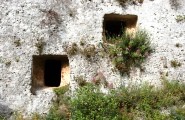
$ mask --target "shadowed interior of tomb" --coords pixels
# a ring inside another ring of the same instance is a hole
[[[106,32],[105,30],[105,35],[111,37],[115,36],[119,36],[122,35],[124,29],[126,25],[126,23],[122,21],[107,21],[105,24],[105,28]]]
[[[123,15],[115,14],[111,13],[113,14],[106,14],[104,15],[103,28],[103,35],[104,39],[106,39],[110,37],[113,37],[120,36],[126,32],[133,32],[135,29],[138,17],[136,16],[138,15]]]
[[[44,80],[45,86],[56,87],[60,86],[61,78],[61,61],[59,60],[46,60],[45,63],[44,76]]]
[[[70,75],[69,62],[68,57],[65,55],[35,55],[33,56],[32,67],[32,90],[31,88],[32,93],[38,89],[48,87],[58,87],[63,86],[69,84]]]

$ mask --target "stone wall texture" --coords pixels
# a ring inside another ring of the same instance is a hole
[[[70,82],[71,90],[75,90],[76,84],[74,78],[77,76],[83,76],[88,80],[92,80],[95,75],[100,72],[104,75],[107,81],[115,87],[120,85],[137,84],[148,82],[155,85],[159,85],[161,77],[164,76],[170,80],[174,80],[185,81],[185,20],[178,22],[176,19],[178,15],[185,15],[185,0],[145,0],[142,4],[138,3],[132,4],[125,7],[121,6],[116,0],[0,0],[0,103],[12,110],[21,112],[25,115],[29,115],[36,112],[42,114],[46,114],[48,111],[55,96],[52,89],[45,88],[36,90],[36,94],[31,94],[32,72],[32,61],[33,55],[67,55],[69,60],[70,70]],[[114,66],[108,56],[99,54],[97,50],[101,49],[100,45],[103,41],[103,35],[102,37],[104,15],[112,13],[124,15],[130,14],[138,16],[137,27],[147,30],[151,37],[151,42],[155,50],[143,65],[144,72],[137,68],[131,70],[130,76],[121,76],[117,70],[114,70]],[[87,45],[94,45],[97,49],[95,57],[86,59],[88,58],[78,53],[75,55],[68,55],[66,52],[65,48],[74,43],[80,46],[80,42],[83,42]],[[171,66],[171,61],[178,61],[182,65],[176,68]]]

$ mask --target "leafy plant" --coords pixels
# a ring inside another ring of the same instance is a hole
[[[86,85],[88,86],[81,87],[81,88],[77,90],[77,93],[74,99],[72,99],[71,104],[72,106],[71,111],[72,115],[72,119],[79,120],[101,120],[105,119],[110,120],[117,120],[118,118],[118,113],[117,102],[111,94],[107,95],[103,94],[98,87],[96,87],[90,84]]]
[[[122,36],[112,37],[107,39],[108,42],[114,44],[109,44],[108,50],[109,50],[110,57],[112,58],[113,62],[118,69],[122,74],[126,72],[128,73],[131,67],[140,67],[141,65],[150,54],[153,51],[150,45],[150,38],[148,34],[144,31],[137,31],[135,35],[125,34],[127,33],[120,35]]]

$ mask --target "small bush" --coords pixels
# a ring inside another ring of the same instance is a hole
[[[79,120],[105,120],[103,119],[110,120],[117,120],[118,118],[118,110],[117,106],[118,104],[116,100],[110,93],[110,95],[106,95],[101,92],[99,88],[92,85],[88,85],[83,87],[82,87],[78,90],[76,95],[74,99],[73,98],[71,103],[72,107],[72,119]]]
[[[135,35],[125,34],[115,37],[113,37],[106,40],[111,43],[114,43],[109,45],[108,49],[111,59],[112,57],[113,62],[118,70],[122,73],[129,72],[130,68],[133,67],[141,67],[141,65],[150,54],[152,51],[152,49],[150,45],[150,38],[148,34],[144,31],[137,31]]]

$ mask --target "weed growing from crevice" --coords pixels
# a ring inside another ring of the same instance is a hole
[[[141,65],[150,54],[153,50],[151,47],[149,35],[144,31],[139,31],[135,33],[135,35],[126,34],[126,33],[121,35],[121,36],[112,37],[106,40],[110,43],[106,44],[108,45],[108,50],[110,57],[115,65],[115,67],[119,70],[121,74],[127,73],[128,74],[132,66],[133,67],[141,67]]]
[[[7,67],[9,67],[10,66],[12,62],[9,60],[5,61],[6,68]]]
[[[176,68],[181,66],[182,64],[176,60],[172,60],[171,63],[171,67],[172,67]]]
[[[120,5],[124,7],[126,7],[128,5],[137,5],[138,3],[141,4],[145,1],[143,0],[117,0],[115,1],[119,2]]]
[[[182,47],[182,44],[178,43],[175,44],[175,45],[177,48]]]
[[[80,87],[87,85],[87,81],[85,80],[83,76],[79,76],[75,77],[75,80]]]
[[[14,41],[15,46],[17,47],[21,46],[21,42],[20,39],[18,39]]]
[[[81,41],[80,40],[80,45],[79,47],[77,43],[72,43],[69,47],[65,47],[64,46],[65,50],[69,56],[72,56],[77,54],[78,53],[86,57],[86,58],[90,58],[95,56],[96,52],[96,50],[95,45],[87,44],[86,46],[85,42]]]
[[[40,56],[42,54],[44,47],[46,44],[43,40],[42,38],[40,40],[39,38],[36,44],[35,43],[35,47],[36,47],[39,54]]]
[[[76,43],[72,43],[72,45],[67,48],[66,49],[67,54],[71,56],[74,55],[76,55],[78,53],[79,49],[78,45]]]
[[[96,49],[94,45],[88,45],[83,49],[82,53],[85,57],[89,58],[95,56],[96,53],[95,50]]]

